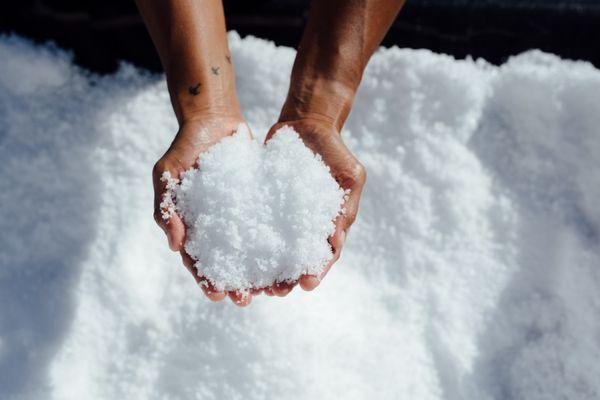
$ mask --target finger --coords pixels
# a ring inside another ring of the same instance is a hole
[[[327,274],[333,265],[339,257],[338,255],[334,254],[333,258],[326,264],[320,274],[316,275],[302,275],[299,280],[299,284],[302,289],[306,291],[311,291],[315,289],[321,282]]]
[[[284,125],[278,124],[274,124],[269,130],[266,136],[265,137],[263,144],[266,144],[273,136],[276,131]]]
[[[254,136],[252,130],[248,124],[244,123],[239,125],[237,132],[242,132],[246,131],[248,135],[251,139],[255,137]]]
[[[249,305],[252,299],[252,295],[247,291],[231,291],[227,293],[229,294],[228,295],[231,300],[236,306],[243,307]]]
[[[306,291],[312,291],[317,287],[327,274],[335,262],[340,258],[341,252],[345,238],[345,232],[342,228],[341,224],[336,224],[336,229],[333,235],[328,240],[333,253],[332,258],[324,267],[322,271],[317,275],[308,274],[306,275],[302,275],[299,280],[299,284],[302,289]]]
[[[333,234],[328,238],[328,242],[331,248],[333,253],[333,257],[337,260],[341,254],[344,245],[346,240],[347,233],[349,226],[344,224],[346,221],[344,220],[342,214],[336,218],[335,222],[335,229]]]
[[[182,219],[177,213],[172,213],[169,219],[165,220],[163,219],[162,223],[159,225],[167,235],[168,241],[169,246],[172,251],[180,251],[183,247],[185,240],[185,226]]]
[[[181,250],[180,253],[184,264],[188,270],[192,275],[204,293],[210,300],[215,302],[223,300],[226,296],[226,292],[216,290],[214,286],[204,277],[198,276],[197,268],[195,268],[193,259],[184,251],[186,250]]]
[[[280,297],[284,297],[288,295],[298,283],[299,282],[296,281],[292,282],[280,282],[276,283],[271,287],[272,289],[272,293],[277,296]]]
[[[163,230],[167,236],[169,245],[172,251],[180,251],[183,246],[185,234],[185,226],[179,215],[175,212],[174,205],[168,186],[174,184],[175,180],[180,174],[175,171],[169,171],[163,168],[160,163],[157,163],[153,170],[154,202],[154,218],[156,222]],[[165,172],[169,172],[171,179],[164,175]]]
[[[343,247],[344,242],[350,228],[356,219],[358,212],[362,188],[360,185],[356,185],[350,189],[350,193],[346,196],[342,209],[342,213],[335,220],[336,229],[333,240],[329,240],[334,248],[335,249]],[[341,232],[344,232],[344,240],[340,241],[341,237]]]
[[[276,291],[276,289],[275,284],[272,285],[265,288],[265,292],[266,294],[268,289],[268,291],[270,296],[277,296]]]
[[[358,211],[362,189],[365,181],[364,169],[360,166],[352,180],[353,183],[343,205],[343,213],[338,216],[335,221],[335,232],[327,239],[330,245],[333,253],[333,258],[327,264],[319,275],[305,275],[301,277],[299,283],[302,288],[307,291],[311,291],[316,288],[327,274],[333,265],[339,258],[349,230],[356,218]]]
[[[227,295],[227,293],[223,291],[219,291],[214,287],[210,281],[203,277],[200,277],[199,285],[205,294],[211,301],[216,302],[223,300]]]

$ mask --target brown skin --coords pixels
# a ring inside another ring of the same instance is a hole
[[[289,91],[278,122],[269,131],[266,140],[270,139],[275,131],[283,125],[292,126],[300,135],[306,145],[321,156],[340,186],[351,191],[344,214],[336,219],[336,232],[328,239],[335,256],[319,276],[303,275],[298,282],[276,284],[270,287],[244,294],[236,292],[218,292],[203,278],[198,276],[192,259],[184,252],[185,226],[177,213],[168,220],[163,220],[159,206],[166,187],[160,180],[163,171],[169,171],[174,178],[195,163],[198,155],[227,135],[231,135],[243,120],[236,94],[234,76],[227,41],[222,2],[217,0],[136,0],[161,59],[166,74],[172,104],[180,126],[172,145],[156,164],[153,171],[155,195],[155,219],[167,235],[170,248],[181,253],[183,261],[208,298],[216,302],[228,296],[238,307],[249,304],[253,296],[263,292],[269,296],[285,296],[298,284],[305,290],[314,290],[339,257],[348,231],[357,215],[361,192],[365,182],[365,170],[343,143],[340,133],[352,106],[353,100],[368,61],[389,28],[405,0],[313,0],[308,21],[294,64]]]

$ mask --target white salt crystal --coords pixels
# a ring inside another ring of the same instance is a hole
[[[304,145],[298,134],[290,127],[282,127],[265,146],[250,138],[246,126],[240,125],[237,133],[224,139],[200,156],[199,168],[192,168],[181,174],[181,183],[168,187],[175,199],[176,209],[182,216],[187,227],[185,250],[194,260],[200,275],[204,276],[219,290],[241,290],[266,287],[274,283],[295,280],[303,274],[318,274],[333,255],[327,239],[336,230],[333,221],[341,211],[345,193],[339,186],[322,160]]]
[[[177,179],[173,178],[169,171],[164,171],[161,176],[160,180],[166,184],[166,189],[163,195],[162,200],[159,206],[161,211],[161,215],[164,220],[168,220],[176,209],[175,204],[173,198],[173,190],[179,182]]]

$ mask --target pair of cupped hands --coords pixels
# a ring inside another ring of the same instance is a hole
[[[335,262],[339,259],[348,231],[356,217],[362,189],[366,179],[364,168],[345,145],[335,124],[319,117],[303,116],[297,119],[281,121],[275,124],[267,134],[265,141],[269,140],[278,129],[285,125],[292,127],[299,134],[305,145],[315,153],[320,155],[341,188],[350,190],[348,199],[344,204],[344,211],[335,221],[336,230],[328,239],[334,255],[319,275],[302,275],[297,281],[275,283],[271,286],[247,291],[217,291],[211,283],[199,274],[194,265],[194,261],[185,251],[186,227],[178,213],[172,213],[169,219],[164,219],[160,205],[166,190],[166,184],[161,178],[165,171],[170,172],[172,177],[179,178],[180,173],[195,165],[202,163],[201,154],[226,136],[233,134],[241,123],[245,123],[240,113],[208,113],[181,122],[179,130],[170,147],[155,165],[153,171],[154,197],[154,219],[167,235],[169,246],[172,250],[180,253],[184,264],[208,298],[213,301],[220,301],[228,296],[237,306],[247,306],[251,301],[253,296],[264,292],[268,296],[286,296],[298,285],[307,292],[316,288]]]

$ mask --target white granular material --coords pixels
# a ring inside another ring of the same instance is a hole
[[[164,220],[168,220],[175,210],[176,209],[175,204],[173,198],[173,191],[177,186],[179,180],[172,177],[171,173],[165,170],[161,176],[161,182],[166,182],[166,190],[163,196],[162,200],[160,204],[161,215]]]
[[[279,129],[271,140],[264,146],[251,138],[246,127],[241,125],[235,134],[222,140],[200,156],[198,165],[182,173],[177,183],[167,175],[168,188],[174,199],[175,209],[182,216],[187,228],[185,250],[194,259],[199,275],[206,277],[218,290],[241,290],[266,287],[274,283],[296,280],[303,274],[318,274],[333,255],[327,239],[336,230],[333,221],[341,212],[346,193],[337,183],[321,158],[306,147],[296,132],[290,126]],[[171,209],[170,195],[165,199],[167,208]]]

